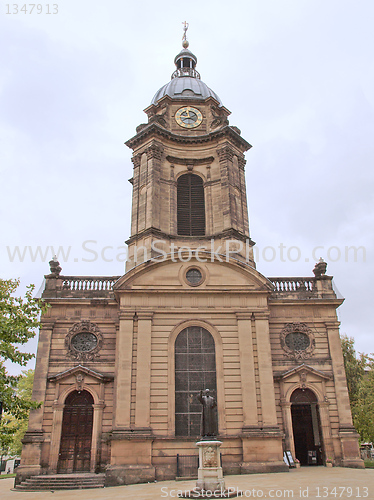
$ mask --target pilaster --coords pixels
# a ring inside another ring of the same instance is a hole
[[[60,441],[61,437],[63,416],[64,404],[59,403],[55,402],[53,406],[53,416],[52,429],[50,449],[49,466],[49,473],[56,473],[59,459]]]
[[[230,170],[232,167],[232,161],[234,154],[233,149],[226,143],[222,148],[217,150],[220,166],[221,188],[221,192],[222,194],[221,199],[223,218],[223,230],[231,229],[232,225],[232,220],[231,216],[233,211],[232,202],[230,195]]]
[[[255,313],[255,324],[257,343],[258,356],[259,374],[263,426],[277,427],[277,423],[275,401],[275,396],[271,354],[268,313]]]
[[[138,354],[137,359],[136,382],[135,422],[135,428],[144,429],[150,429],[150,393],[151,371],[151,347],[152,321],[153,313],[138,313],[138,329],[137,350]]]
[[[114,428],[130,428],[130,422],[131,388],[131,376],[133,348],[133,330],[134,312],[127,313],[121,311],[119,322],[119,329],[117,333],[116,352],[116,368],[115,391],[115,403]]]
[[[145,228],[147,229],[152,227],[160,230],[160,208],[162,204],[161,201],[160,179],[161,169],[161,163],[163,148],[161,144],[154,141],[145,151],[147,158],[148,165],[147,188],[147,200],[146,221]]]
[[[138,224],[139,202],[140,176],[141,154],[137,154],[132,157],[132,161],[134,166],[132,184],[133,188],[132,203],[131,232],[131,236],[137,234],[138,230]]]
[[[240,368],[242,389],[243,413],[243,431],[246,426],[258,426],[258,421],[256,399],[255,370],[254,364],[252,336],[251,313],[237,313],[240,359]]]
[[[46,391],[51,341],[54,323],[43,323],[39,335],[37,356],[35,370],[32,398],[35,401],[42,403],[41,407],[30,412],[28,431],[41,431],[42,429],[43,414]]]

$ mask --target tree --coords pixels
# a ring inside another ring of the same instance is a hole
[[[348,389],[351,406],[356,403],[358,396],[358,392],[365,373],[365,368],[368,364],[369,360],[369,356],[360,352],[357,357],[354,345],[354,339],[345,335],[341,335],[341,342],[343,354]]]
[[[363,378],[359,388],[356,402],[352,409],[352,413],[355,426],[361,437],[362,441],[374,442],[374,371],[372,368]]]
[[[374,361],[372,357],[366,354],[360,353],[357,356],[354,346],[354,339],[343,334],[341,339],[345,370],[346,371],[347,383],[351,406],[353,421],[355,427],[362,441],[374,442],[374,439]]]
[[[8,413],[4,413],[3,419],[0,423],[0,450],[2,455],[15,456],[20,456],[22,449],[22,440],[27,429],[28,425],[28,413],[22,418],[16,418],[12,415]],[[22,371],[22,374],[19,378],[16,389],[16,395],[24,401],[30,403],[32,398],[32,391],[34,376],[34,370]]]
[[[24,366],[35,355],[29,353],[23,352],[19,349],[19,345],[23,345],[36,335],[36,330],[40,325],[39,321],[40,313],[45,311],[48,306],[40,299],[33,298],[34,285],[28,285],[24,298],[14,296],[19,284],[19,280],[4,280],[0,279],[0,402],[2,402],[3,411],[7,412],[17,418],[23,418],[27,416],[29,409],[38,407],[38,403],[33,402],[24,398],[22,393],[16,393],[16,388],[19,377],[9,375],[6,370],[4,363],[8,360],[19,365]]]

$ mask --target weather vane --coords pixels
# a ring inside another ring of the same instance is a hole
[[[185,21],[181,23],[184,25],[183,31],[184,29],[184,33],[182,39],[182,44],[184,48],[188,48],[189,44],[188,40],[187,39],[187,35],[186,35],[189,25],[190,24]]]

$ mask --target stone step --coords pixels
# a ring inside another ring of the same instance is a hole
[[[78,478],[48,478],[48,476],[44,476],[43,479],[35,479],[29,478],[25,480],[31,483],[48,482],[59,482],[57,483],[64,482],[83,482],[81,483],[90,482],[102,482],[104,478],[91,478],[93,479],[87,478],[82,479]]]
[[[32,491],[45,491],[64,490],[68,490],[91,489],[100,489],[105,486],[97,484],[91,485],[76,485],[72,484],[66,485],[28,485],[23,483],[16,486],[15,490]]]
[[[16,490],[28,490],[32,491],[43,490],[80,489],[99,488],[104,488],[105,474],[92,474],[86,473],[84,474],[66,474],[33,476],[27,479],[20,484],[16,486]]]

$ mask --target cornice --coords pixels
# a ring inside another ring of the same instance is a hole
[[[249,150],[252,146],[228,125],[225,126],[208,134],[191,136],[175,134],[162,127],[158,124],[153,122],[149,124],[141,130],[132,138],[125,142],[125,143],[129,148],[134,149],[150,137],[155,135],[159,137],[164,138],[176,143],[187,144],[192,144],[207,143],[222,137],[229,137],[233,143],[243,151]]]

